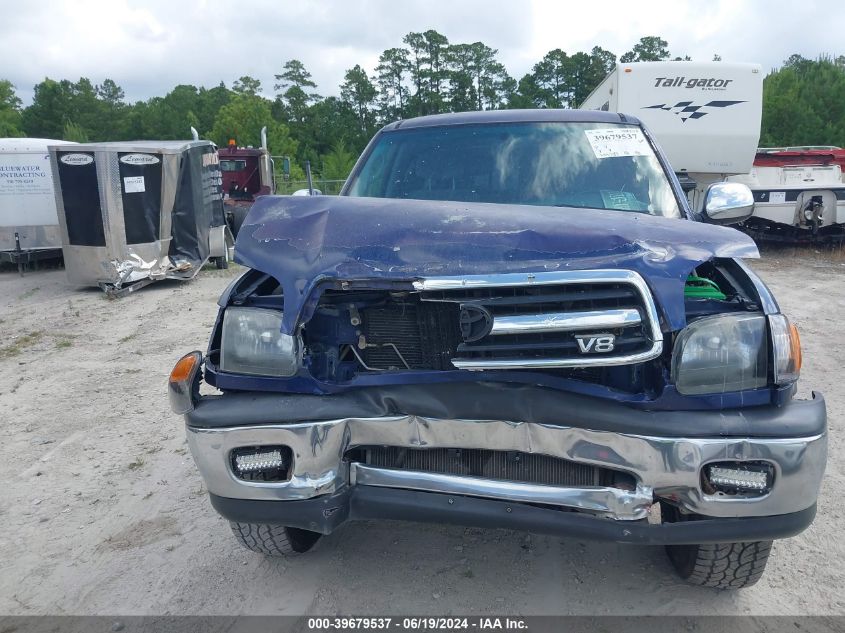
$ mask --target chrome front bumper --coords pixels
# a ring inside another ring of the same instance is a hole
[[[713,517],[760,517],[787,514],[805,510],[815,504],[826,462],[827,433],[795,438],[682,438],[645,436],[546,424],[492,420],[445,419],[407,415],[213,428],[186,427],[190,449],[211,495],[224,498],[260,501],[297,501],[333,494],[350,487],[373,486],[558,506],[619,520],[644,519],[655,499],[667,499],[693,513]],[[401,471],[344,462],[343,455],[353,447],[374,445],[414,448],[462,448],[536,453],[627,472],[635,477],[638,485],[633,492],[611,487],[558,487],[447,475]],[[714,461],[765,461],[774,465],[774,485],[769,493],[755,498],[705,493],[701,486],[701,468]],[[237,479],[231,468],[231,451],[238,447],[286,444],[294,454],[292,475],[287,482],[254,482]]]

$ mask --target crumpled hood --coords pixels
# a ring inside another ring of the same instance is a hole
[[[678,330],[685,326],[683,291],[685,278],[695,266],[714,257],[759,257],[755,243],[747,236],[733,229],[684,220],[656,217],[638,213],[573,208],[331,196],[298,197],[288,196],[262,196],[256,201],[241,228],[235,246],[235,261],[273,276],[283,285],[285,305],[283,331],[291,332],[314,285],[327,278],[346,280],[376,279],[407,280],[446,275],[469,275],[607,268],[635,270],[645,278],[665,319],[664,330]]]

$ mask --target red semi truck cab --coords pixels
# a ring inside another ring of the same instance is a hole
[[[253,202],[258,195],[268,195],[273,193],[272,171],[263,167],[262,162],[269,162],[269,155],[266,149],[246,148],[230,146],[219,150],[224,192],[232,202],[243,201]]]
[[[248,210],[257,197],[263,195],[270,195],[275,192],[272,160],[265,142],[260,148],[240,147],[232,140],[227,147],[218,149],[226,213],[232,232],[236,235]]]

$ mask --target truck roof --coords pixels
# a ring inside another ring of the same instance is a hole
[[[220,147],[218,151],[221,158],[250,157],[260,156],[267,151],[261,148],[245,147]]]
[[[399,129],[407,129],[459,125],[493,123],[540,122],[568,122],[623,123],[640,124],[636,117],[609,112],[567,109],[510,109],[451,113],[424,116],[393,122],[384,127],[381,131],[393,131]]]

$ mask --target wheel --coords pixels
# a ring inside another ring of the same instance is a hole
[[[752,586],[761,578],[766,566],[772,545],[772,541],[758,541],[756,542],[744,542],[686,545],[667,545],[666,550],[669,558],[680,577],[690,584],[723,589],[737,589]],[[665,521],[670,522],[696,520],[696,515],[683,515],[674,508],[663,503],[661,510]]]
[[[752,586],[762,577],[771,549],[772,541],[691,545],[667,545],[667,553],[679,575],[690,584],[723,589],[737,589]]]
[[[249,211],[250,207],[239,206],[235,206],[232,211],[232,220],[230,228],[234,237],[237,237],[239,231]]]
[[[213,258],[215,265],[217,269],[228,269],[229,265],[230,258],[229,247],[227,243],[224,243],[224,255],[217,257]]]
[[[236,538],[242,545],[249,550],[269,556],[292,556],[307,552],[314,546],[322,534],[302,529],[277,525],[230,522],[230,526]]]

